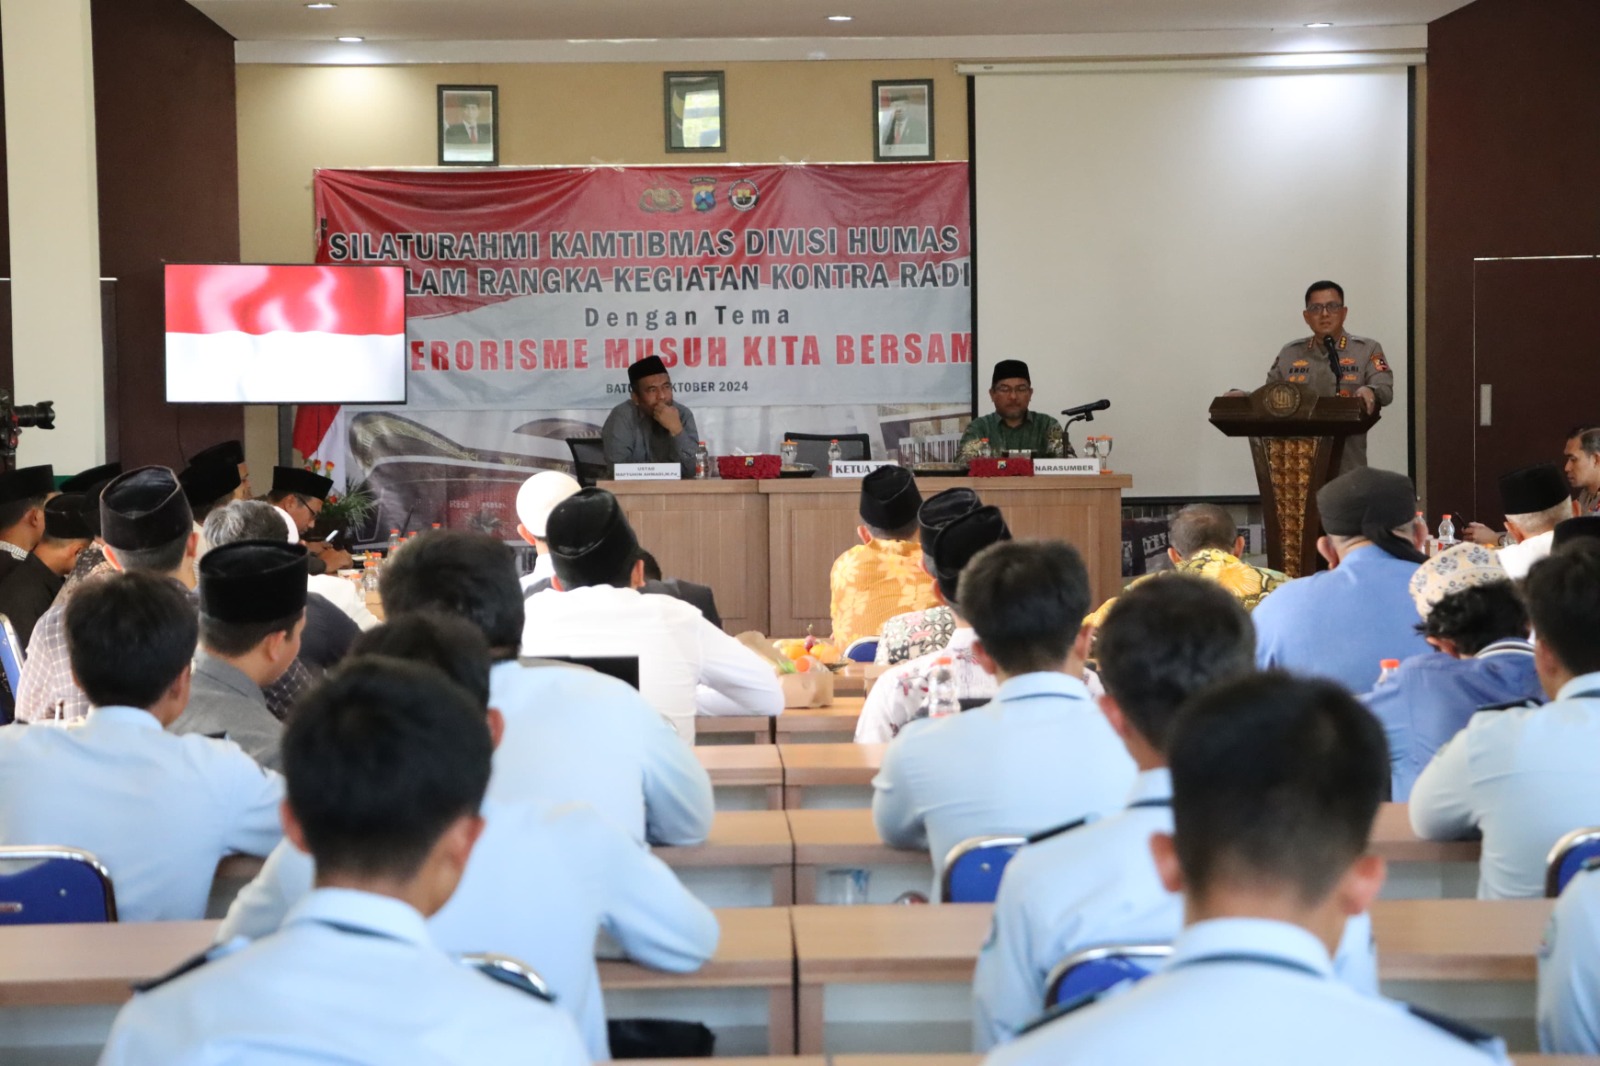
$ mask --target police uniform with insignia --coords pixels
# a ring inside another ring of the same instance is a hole
[[[1594,772],[1593,752],[1600,749],[1600,673],[1588,673],[1566,682],[1551,703],[1539,708],[1514,708],[1476,714],[1438,753],[1417,779],[1408,806],[1413,829],[1426,840],[1459,839],[1481,830],[1483,840],[1478,896],[1485,899],[1536,898],[1544,894],[1547,854],[1560,837],[1575,828],[1600,824],[1600,776]]]
[[[323,888],[313,891],[290,911],[280,931],[237,951],[214,951],[203,965],[186,964],[176,976],[141,992],[119,1012],[99,1063],[103,1066],[239,1062],[463,1064],[516,1063],[526,1066],[575,1066],[589,1061],[575,1024],[566,1013],[539,997],[487,978],[452,959],[432,943],[423,914],[399,899],[349,889]]]
[[[1337,980],[1324,943],[1303,927],[1261,918],[1224,918],[1198,922],[1183,930],[1163,971],[1088,1008],[1066,1013],[996,1050],[985,1061],[993,1066],[1137,1066],[1179,1061],[1189,1066],[1263,1066],[1292,1062],[1300,1066],[1348,1066],[1352,1063],[1401,1066],[1478,1066],[1507,1061],[1501,1041],[1377,996],[1360,994]]]
[[[661,971],[694,971],[713,955],[719,938],[718,922],[710,910],[683,887],[670,867],[586,804],[533,801],[505,803],[491,800],[482,806],[485,825],[452,899],[426,923],[433,941],[449,953],[488,951],[516,958],[534,968],[549,986],[558,1005],[575,1017],[593,1059],[610,1059],[603,998],[595,958],[595,936],[602,927],[633,962]],[[313,890],[313,859],[286,841],[272,852],[260,874],[236,896],[218,935],[219,942],[236,936],[261,937],[277,929],[290,909]]]
[[[1148,847],[1152,833],[1172,833],[1171,774],[1165,767],[1141,771],[1124,810],[1099,821],[1075,823],[1056,832],[1036,835],[1008,864],[999,891],[989,938],[979,955],[974,982],[974,1048],[980,1052],[1013,1039],[1040,1012],[1050,971],[1074,951],[1110,943],[1165,943],[1177,936],[1183,925],[1183,900],[1162,886]],[[1352,989],[1375,996],[1378,986],[1370,917],[1363,913],[1350,919],[1334,960],[1334,975]]]
[[[1280,350],[1268,372],[1267,382],[1283,381],[1311,386],[1320,396],[1355,396],[1361,387],[1370,388],[1376,396],[1378,407],[1388,406],[1393,400],[1393,373],[1385,358],[1381,344],[1373,339],[1341,332],[1336,340],[1335,357],[1338,362],[1338,373],[1336,378],[1328,354],[1318,337],[1313,336],[1290,342]],[[1365,433],[1346,437],[1339,474],[1367,464],[1367,441]]]

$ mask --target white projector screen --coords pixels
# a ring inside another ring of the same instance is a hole
[[[1331,73],[1250,73],[1212,70],[1111,73],[979,74],[976,78],[975,152],[979,414],[988,411],[987,387],[994,362],[1015,357],[1030,362],[1037,410],[1049,413],[1107,397],[1113,407],[1070,431],[1076,445],[1088,434],[1114,436],[1113,469],[1133,474],[1132,497],[1256,495],[1247,442],[1224,437],[1206,421],[1209,400],[1230,387],[1255,389],[1283,343],[1310,335],[1300,315],[1306,284],[1327,277],[1345,286],[1349,332],[1381,341],[1396,376],[1395,398],[1369,439],[1371,465],[1406,471],[1408,78],[1404,70],[1381,69]]]

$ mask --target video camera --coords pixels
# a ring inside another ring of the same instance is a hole
[[[34,428],[50,430],[55,428],[55,414],[52,401],[43,401],[37,404],[13,405],[9,391],[0,389],[0,465],[7,471],[14,469],[16,450],[22,428]]]

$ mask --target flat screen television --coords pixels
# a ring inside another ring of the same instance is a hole
[[[166,400],[172,403],[347,403],[398,404],[406,401],[405,272],[401,266],[266,265],[262,264],[167,264],[165,268],[165,329]]]

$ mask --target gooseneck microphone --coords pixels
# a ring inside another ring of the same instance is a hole
[[[1330,370],[1333,376],[1334,394],[1337,395],[1339,390],[1341,374],[1336,342],[1332,334],[1322,335],[1321,342],[1327,355]]]
[[[1080,417],[1087,422],[1093,420],[1093,412],[1106,410],[1111,406],[1109,399],[1102,399],[1091,403],[1063,410],[1061,415],[1075,418]]]

